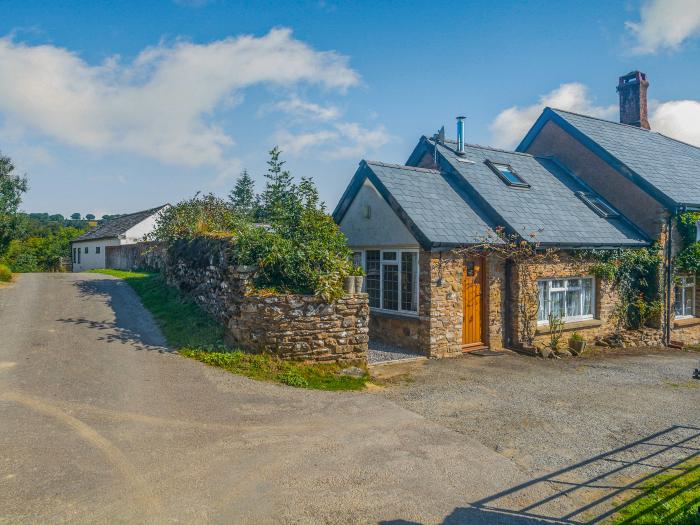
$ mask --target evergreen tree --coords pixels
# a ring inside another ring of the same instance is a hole
[[[229,199],[235,211],[244,216],[253,219],[256,217],[259,205],[259,200],[255,193],[254,181],[245,169],[237,180],[233,190],[229,193]]]
[[[325,204],[321,202],[316,186],[311,177],[302,177],[298,189],[298,194],[302,207],[308,210],[313,209],[318,209],[321,211],[325,211]]]
[[[280,159],[281,152],[276,145],[269,153],[270,157],[268,161],[268,171],[265,175],[267,180],[265,189],[261,197],[261,219],[273,222],[277,222],[283,220],[288,213],[298,207],[297,187],[294,183],[291,175],[287,170],[283,169],[285,162]]]

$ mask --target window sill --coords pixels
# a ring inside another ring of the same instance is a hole
[[[602,325],[602,321],[598,319],[590,319],[581,321],[568,322],[563,325],[563,332],[572,331],[582,329],[587,329],[599,327]],[[547,334],[551,333],[551,330],[548,324],[538,325],[536,331],[536,335]]]
[[[400,319],[409,320],[419,320],[420,318],[417,313],[413,313],[383,310],[374,308],[370,308],[370,315],[375,315],[388,318]]]
[[[685,318],[674,320],[673,325],[674,328],[680,328],[693,326],[700,325],[700,317],[688,317],[690,318]]]

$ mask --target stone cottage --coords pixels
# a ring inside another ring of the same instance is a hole
[[[649,245],[649,238],[623,215],[555,159],[449,141],[439,136],[422,137],[405,166],[363,161],[333,214],[353,249],[356,262],[364,267],[370,306],[370,337],[439,357],[486,347],[496,349],[521,344],[524,329],[541,338],[547,336],[549,312],[562,316],[567,328],[592,337],[608,328],[611,307],[615,299],[609,289],[591,275],[585,262],[569,257],[514,266],[495,254],[480,256],[466,252],[467,247],[485,243],[501,243],[509,235],[559,249],[640,247]],[[541,302],[534,318],[525,320],[519,305],[533,295]]]
[[[613,309],[618,300],[609,284],[591,275],[593,261],[579,255],[583,249],[649,248],[657,240],[664,247],[665,284],[663,288],[667,311],[656,341],[673,330],[675,338],[697,342],[698,337],[687,327],[694,322],[694,276],[681,279],[681,302],[669,270],[674,240],[672,216],[680,210],[700,208],[700,184],[690,180],[690,170],[682,167],[685,158],[700,166],[700,150],[646,130],[646,87],[636,90],[628,75],[620,79],[621,117],[628,125],[602,121],[547,108],[516,152],[464,144],[463,117],[458,118],[457,142],[445,139],[443,131],[431,137],[422,136],[405,165],[362,161],[333,214],[354,251],[355,263],[364,267],[370,304],[370,337],[440,358],[479,348],[517,347],[528,341],[548,338],[550,313],[563,319],[565,334],[575,331],[588,340],[613,331]],[[509,238],[536,244],[540,250],[557,249],[557,259],[537,258],[516,264],[510,257],[499,257],[497,249],[480,256],[469,247],[507,242]],[[665,162],[675,176],[659,175],[659,165],[671,156],[674,162]],[[679,304],[688,304],[684,297],[692,297],[692,309],[683,308],[679,317]],[[673,183],[680,176],[684,179],[680,185]],[[676,317],[671,327],[675,302]],[[633,75],[640,83],[647,79]]]
[[[700,210],[700,148],[671,138],[650,129],[647,111],[647,91],[649,82],[645,73],[634,71],[619,78],[617,89],[620,100],[620,123],[608,121],[551,108],[546,108],[518,147],[518,151],[536,155],[553,157],[635,223],[658,248],[663,260],[660,273],[663,277],[662,290],[664,309],[662,324],[663,337],[667,344],[677,342],[696,344],[700,341],[700,320],[698,316],[696,276],[674,269],[674,258],[684,245],[677,226],[677,217],[686,212]]]

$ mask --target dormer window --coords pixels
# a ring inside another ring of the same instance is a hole
[[[531,187],[514,169],[511,165],[503,163],[498,163],[487,160],[485,162],[489,168],[505,182],[509,186],[527,188]]]
[[[619,217],[619,213],[600,197],[591,193],[581,192],[576,192],[577,196],[594,211],[600,216],[604,218],[615,218]]]

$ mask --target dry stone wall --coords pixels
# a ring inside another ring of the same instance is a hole
[[[255,268],[236,265],[231,260],[232,245],[229,239],[203,238],[192,241],[179,241],[168,250],[165,265],[165,274],[168,282],[193,298],[204,309],[228,328],[227,333],[231,343],[246,350],[271,353],[287,358],[315,362],[327,361],[344,362],[365,361],[367,352],[369,309],[367,295],[363,293],[349,294],[333,302],[327,302],[316,296],[293,294],[257,294],[252,285]]]

